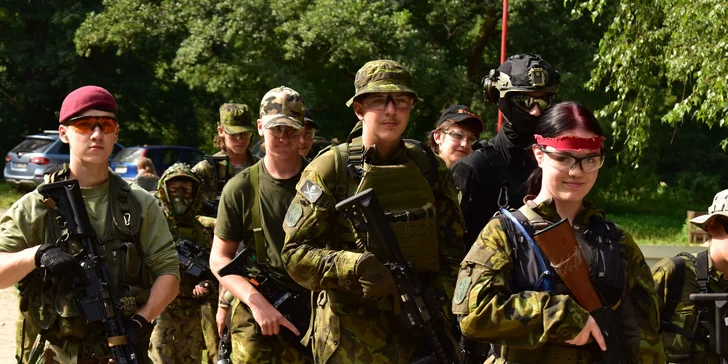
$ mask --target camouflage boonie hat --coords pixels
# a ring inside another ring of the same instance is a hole
[[[703,230],[707,231],[706,223],[712,218],[718,216],[723,216],[728,217],[728,190],[723,190],[715,195],[712,205],[709,207],[707,215],[702,215],[694,218],[690,220],[691,223]]]
[[[220,125],[227,134],[236,134],[244,132],[255,132],[257,128],[250,115],[248,106],[244,104],[230,103],[221,104],[219,111],[220,115]]]
[[[288,126],[297,129],[303,128],[305,124],[304,118],[305,112],[305,107],[303,98],[299,93],[292,89],[284,86],[280,86],[269,91],[263,96],[260,106],[260,118],[264,129],[279,126]]]
[[[368,62],[361,68],[357,72],[354,83],[355,87],[355,95],[347,101],[346,106],[351,106],[355,98],[361,95],[371,93],[412,93],[417,99],[417,94],[412,88],[412,78],[410,72],[399,63],[391,60],[377,60]]]

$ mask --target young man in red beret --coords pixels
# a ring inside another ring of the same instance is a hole
[[[16,284],[20,292],[20,310],[33,331],[42,333],[32,351],[32,356],[42,355],[46,363],[107,363],[111,357],[110,346],[127,342],[133,345],[137,361],[146,363],[149,336],[153,326],[150,322],[175,298],[179,289],[179,271],[177,255],[163,213],[152,196],[136,186],[131,186],[109,170],[108,159],[118,138],[119,128],[116,116],[117,107],[113,96],[100,86],[84,86],[70,93],[63,102],[60,113],[59,136],[70,148],[70,164],[46,177],[46,183],[77,178],[92,227],[98,238],[95,251],[102,257],[97,264],[106,264],[110,276],[108,285],[123,320],[127,338],[111,335],[100,320],[87,322],[72,291],[70,281],[74,275],[82,277],[87,274],[77,260],[85,254],[74,241],[64,241],[65,233],[55,222],[56,213],[46,206],[40,193],[36,190],[23,196],[0,219],[0,289]]]

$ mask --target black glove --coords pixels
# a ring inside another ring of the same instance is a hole
[[[35,263],[37,267],[46,269],[51,272],[53,276],[61,277],[65,276],[68,272],[75,274],[81,279],[84,284],[87,284],[88,278],[84,270],[76,259],[71,255],[52,244],[46,243],[40,246],[35,255]]]
[[[387,296],[391,294],[397,297],[397,288],[390,270],[383,264],[370,252],[365,252],[360,256],[355,264],[355,274],[361,287],[364,298],[376,299]]]
[[[124,325],[129,342],[135,349],[145,348],[144,343],[148,343],[149,337],[154,328],[154,324],[149,322],[142,316],[136,313],[133,317],[124,319]]]

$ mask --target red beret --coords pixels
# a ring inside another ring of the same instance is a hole
[[[87,110],[92,109],[117,113],[117,107],[114,97],[105,89],[97,86],[85,86],[75,90],[66,96],[62,104],[60,112],[59,122],[63,123]]]

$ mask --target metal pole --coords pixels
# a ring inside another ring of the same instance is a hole
[[[500,64],[504,63],[506,59],[507,35],[508,11],[508,0],[503,0],[502,25],[501,47],[500,54]],[[503,115],[499,109],[498,114],[498,131],[500,130],[503,122]]]

